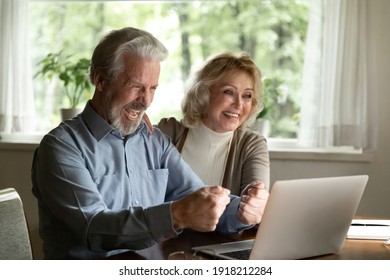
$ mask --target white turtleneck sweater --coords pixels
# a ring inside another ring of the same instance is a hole
[[[231,141],[233,135],[233,131],[219,133],[212,130],[207,127],[201,122],[197,127],[189,129],[187,137],[181,153],[185,161],[187,162],[203,181],[207,185],[221,185],[225,169],[226,163]]]

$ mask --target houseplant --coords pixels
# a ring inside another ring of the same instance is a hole
[[[276,111],[275,105],[282,104],[286,101],[287,96],[287,92],[284,88],[284,83],[283,79],[275,76],[273,77],[264,77],[262,81],[263,86],[262,97],[262,104],[263,108],[261,112],[257,116],[255,122],[252,127],[253,129],[262,133],[266,137],[268,137],[270,133],[272,117],[275,108]]]
[[[262,81],[263,87],[262,96],[262,100],[263,110],[258,114],[256,119],[269,120],[271,117],[272,107],[277,103],[278,91],[279,91],[278,87],[280,86],[281,82],[279,78],[271,77],[265,77]]]
[[[61,108],[61,113],[62,119],[67,119],[76,115],[80,110],[78,107],[79,104],[87,99],[91,92],[91,84],[89,80],[88,73],[90,65],[90,61],[85,58],[74,59],[72,55],[65,55],[62,51],[55,53],[50,53],[37,63],[39,68],[34,77],[42,76],[51,81],[57,79],[62,82],[63,88],[59,90],[66,95],[65,107]]]

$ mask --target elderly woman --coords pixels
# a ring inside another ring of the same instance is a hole
[[[265,190],[269,189],[270,177],[270,166],[268,149],[266,139],[258,133],[247,128],[261,110],[261,72],[247,54],[225,52],[209,58],[188,82],[185,96],[182,102],[183,119],[179,121],[173,118],[163,119],[159,122],[158,127],[171,138],[183,157],[206,184],[217,184],[229,189],[233,195],[251,196],[251,191],[245,187],[255,182],[252,186]]]

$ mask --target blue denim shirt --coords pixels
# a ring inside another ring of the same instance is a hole
[[[33,193],[38,199],[40,222],[40,233],[44,243],[43,247],[45,258],[56,259],[89,259],[102,258],[128,250],[137,250],[152,246],[155,242],[179,235],[173,228],[170,206],[170,201],[179,199],[203,186],[202,182],[181,157],[167,136],[156,129],[152,134],[148,134],[146,126],[143,122],[136,132],[125,138],[96,113],[88,103],[83,112],[74,119],[63,122],[56,128],[44,136],[34,158],[32,171]],[[247,227],[238,221],[237,212],[239,198],[231,196],[231,202],[219,222],[218,230],[226,232],[236,232]]]

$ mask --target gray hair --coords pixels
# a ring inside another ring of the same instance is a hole
[[[166,59],[168,55],[168,51],[162,43],[150,33],[146,31],[130,27],[127,27],[122,29],[112,31],[103,38],[96,47],[91,58],[90,77],[91,82],[94,83],[94,77],[97,71],[107,79],[116,79],[120,73],[122,73],[125,67],[123,56],[126,54],[130,54],[142,58],[146,58],[151,60],[160,62]]]

